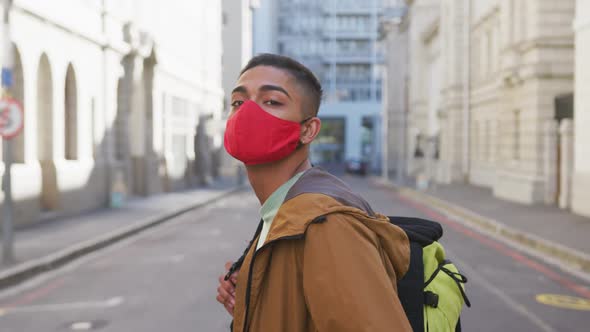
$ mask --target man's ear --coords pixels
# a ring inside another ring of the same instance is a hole
[[[300,142],[305,145],[310,144],[318,135],[320,131],[321,127],[321,120],[317,117],[312,117],[304,123],[301,127],[301,133]]]

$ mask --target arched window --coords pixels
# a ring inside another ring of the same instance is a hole
[[[65,86],[65,115],[64,119],[65,123],[65,158],[68,160],[78,160],[78,142],[77,137],[78,129],[77,122],[78,116],[77,111],[77,93],[76,78],[74,70],[71,64],[67,68]]]
[[[53,122],[53,82],[50,64],[47,55],[43,54],[40,59],[38,68],[37,85],[37,126],[35,133],[37,136],[37,155],[41,167],[42,185],[42,189],[40,197],[40,206],[42,211],[55,210],[59,208],[59,190],[57,185],[57,181],[54,160],[53,145],[54,141]]]
[[[37,85],[37,130],[36,132],[38,136],[37,145],[37,153],[39,161],[46,161],[53,160],[53,98],[52,75],[47,55],[43,54],[41,57],[38,70]]]
[[[116,160],[122,160],[125,158],[127,150],[126,147],[126,128],[127,124],[126,119],[128,110],[126,106],[127,100],[127,93],[129,93],[125,91],[124,85],[125,83],[123,78],[118,79],[117,92],[117,110],[116,117],[114,125],[114,156]]]

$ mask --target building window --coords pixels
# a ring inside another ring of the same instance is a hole
[[[480,52],[479,56],[481,59],[480,68],[479,72],[481,73],[480,78],[480,79],[484,79],[487,75],[488,65],[489,60],[488,58],[487,41],[487,37],[485,34],[481,37],[480,42],[481,42],[480,47]]]
[[[97,148],[95,140],[96,138],[96,102],[95,97],[91,98],[90,109],[90,124],[91,128],[90,132],[91,138],[90,136],[91,149],[93,158],[96,159],[97,155],[96,147]]]
[[[495,57],[494,59],[495,63],[494,63],[496,70],[499,70],[501,65],[501,61],[500,63],[501,57],[500,55],[501,51],[501,44],[502,46],[501,37],[502,37],[501,32],[500,25],[497,21],[496,23],[493,35],[495,35],[494,42]]]
[[[53,119],[53,90],[51,69],[47,55],[43,54],[41,57],[39,64],[37,78],[37,126],[36,130],[37,136],[37,152],[39,161],[44,161],[53,160],[53,126],[51,126]],[[52,205],[45,201],[43,208],[49,209]]]
[[[114,156],[116,160],[122,160],[125,158],[127,149],[126,150],[127,136],[127,126],[128,108],[127,104],[128,100],[128,93],[125,88],[125,83],[123,78],[120,78],[118,82],[117,89],[117,111],[115,120],[114,125]]]
[[[183,174],[185,170],[188,161],[186,147],[186,138],[184,135],[176,134],[172,135],[171,150],[172,160],[171,171],[174,175],[179,176]]]
[[[493,123],[493,132],[492,132],[495,145],[491,143],[492,152],[491,150],[492,157],[492,161],[496,161],[502,158],[500,155],[502,150],[501,149],[502,146],[504,141],[502,138],[503,136],[503,132],[501,124],[502,123],[500,120],[496,119]]]
[[[513,0],[510,2],[511,18],[511,39],[512,43],[517,43],[521,42],[526,39],[527,31],[526,27],[528,23],[527,18],[528,15],[527,10],[527,0]]]
[[[476,37],[474,40],[474,48],[472,54],[472,67],[473,69],[472,74],[473,80],[477,82],[479,80],[480,76],[480,72],[481,70],[480,65],[481,61],[480,56],[480,49],[479,47],[480,43],[480,39]]]
[[[67,69],[65,91],[65,158],[68,160],[74,160],[78,159],[77,142],[77,91],[75,74],[73,68],[70,63]]]
[[[325,162],[344,162],[345,124],[345,118],[322,118],[322,129],[316,140],[314,142],[311,147],[313,156],[315,161],[320,163]]]
[[[527,0],[519,0],[518,3],[520,6],[518,15],[519,14],[519,19],[514,23],[516,24],[520,24],[518,37],[518,41],[521,42],[526,40],[527,36],[527,23],[528,25],[527,17],[529,14],[527,11]]]
[[[494,47],[493,32],[494,31],[490,30],[487,33],[487,59],[488,57],[487,65],[487,69],[488,75],[494,72],[494,66],[495,60]]]
[[[515,110],[513,113],[513,121],[514,125],[513,134],[513,150],[512,159],[515,160],[520,160],[521,158],[521,144],[520,140],[521,122],[521,114],[520,110]]]
[[[508,23],[508,24],[510,28],[509,36],[511,44],[516,42],[517,29],[517,25],[519,21],[519,19],[517,15],[516,14],[517,7],[515,1],[516,0],[510,0],[509,5],[509,9],[510,13],[509,17],[510,19]]]
[[[473,155],[475,160],[479,160],[481,157],[481,153],[480,155],[481,150],[479,142],[480,140],[480,136],[479,123],[480,122],[476,121],[473,123],[472,134],[473,139],[472,143]]]
[[[167,143],[166,136],[168,132],[168,125],[167,110],[168,112],[167,103],[167,95],[163,91],[162,96],[162,103],[161,107],[162,121],[161,139],[162,149],[162,156],[165,156],[167,149]]]
[[[484,126],[485,124],[484,133],[484,140],[485,144],[484,151],[484,156],[485,160],[490,161],[491,161],[491,122],[490,120],[486,120]]]

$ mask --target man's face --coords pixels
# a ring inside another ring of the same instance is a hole
[[[257,66],[245,72],[239,79],[231,95],[231,109],[230,116],[236,112],[241,104],[247,100],[255,101],[262,109],[271,114],[282,119],[300,123],[303,119],[302,110],[302,97],[301,89],[293,77],[283,70],[268,66]]]

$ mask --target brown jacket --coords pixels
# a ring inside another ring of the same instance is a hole
[[[253,244],[248,250],[239,274],[237,286],[233,328],[233,332],[292,332],[317,331],[321,332],[366,331],[412,331],[398,298],[396,283],[406,272],[409,264],[409,247],[408,238],[402,230],[388,222],[386,217],[374,213],[365,201],[353,193],[341,180],[318,168],[312,168],[306,172],[290,190],[285,201],[278,211],[263,246],[256,252]],[[252,243],[258,242],[258,234]]]

